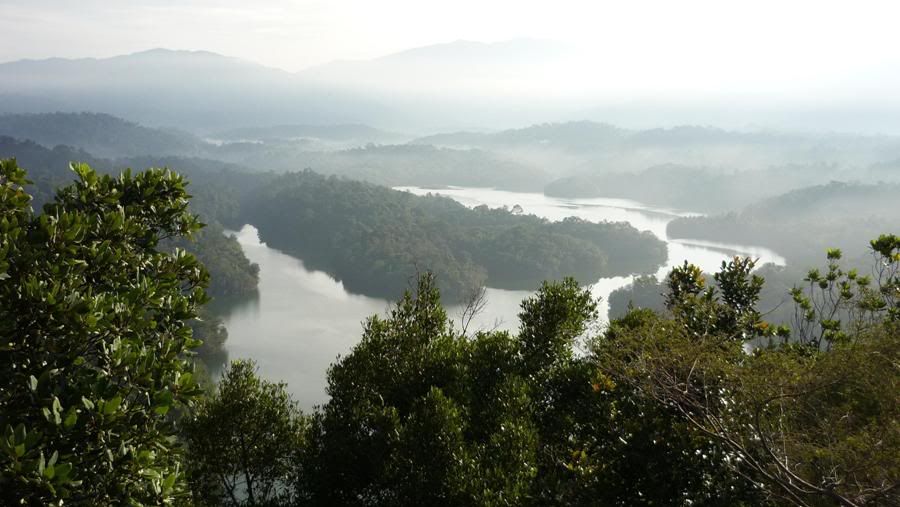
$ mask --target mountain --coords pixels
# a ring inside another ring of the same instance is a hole
[[[532,88],[553,75],[553,83],[576,82],[555,70],[568,49],[553,42],[530,40],[516,40],[491,44],[463,41],[418,48],[367,61],[337,62],[293,73],[209,52],[160,49],[107,58],[25,60],[0,64],[0,112],[21,113],[100,111],[152,126],[170,126],[205,134],[244,127],[279,125],[366,124],[402,131],[432,132],[452,128],[519,125],[567,117],[572,106],[547,96],[548,87]],[[543,99],[522,101],[524,96]]]
[[[366,124],[403,132],[433,133],[464,129],[502,129],[514,126],[582,118],[639,128],[685,124],[717,124],[733,129],[752,124],[781,128],[878,132],[900,132],[895,98],[891,87],[881,86],[861,101],[827,99],[847,98],[846,83],[823,83],[814,104],[809,97],[760,93],[751,95],[723,91],[693,96],[689,90],[674,95],[661,93],[654,81],[635,86],[630,67],[622,68],[623,57],[611,48],[575,48],[549,40],[518,39],[492,43],[459,41],[416,48],[365,61],[339,61],[293,73],[209,52],[157,49],[109,58],[25,60],[0,64],[0,112],[21,113],[100,111],[148,125],[174,127],[205,135],[237,128],[282,125]],[[880,75],[877,68],[866,75]]]
[[[572,57],[573,49],[559,42],[535,39],[515,39],[492,43],[462,40],[410,49],[370,60],[338,61],[318,66],[299,72],[298,75],[311,80],[325,82],[354,82],[385,89],[406,90],[429,93],[437,87],[468,88],[476,86],[483,88],[541,78],[546,81],[548,71]]]
[[[154,126],[174,126],[188,130],[209,131],[255,125],[270,125],[276,123],[353,123],[360,117],[374,115],[381,110],[373,101],[325,87],[302,82],[292,73],[208,52],[156,49],[139,53],[108,58],[25,60],[0,65],[0,112],[100,111]]]

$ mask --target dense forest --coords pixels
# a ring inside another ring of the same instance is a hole
[[[572,278],[546,283],[521,305],[519,330],[466,333],[449,322],[434,277],[424,273],[386,316],[372,316],[365,324],[360,342],[328,371],[329,402],[307,414],[299,411],[283,385],[260,378],[252,362],[234,361],[211,394],[199,387],[191,352],[199,346],[189,327],[208,298],[209,274],[192,254],[160,247],[162,239],[188,237],[202,227],[190,210],[185,178],[160,169],[111,177],[76,163],[76,182],[59,190],[40,215],[31,210],[23,171],[12,159],[0,162],[0,417],[0,502],[5,504],[364,505],[593,505],[672,504],[711,505],[893,505],[900,501],[900,373],[897,369],[900,305],[900,236],[882,235],[868,243],[875,268],[871,277],[844,268],[838,250],[828,251],[826,268],[809,272],[810,284],[791,293],[804,319],[795,329],[768,324],[756,306],[765,283],[751,259],[734,258],[709,280],[688,263],[667,275],[665,311],[634,310],[604,328],[595,328],[596,300]],[[285,177],[328,185],[342,182],[308,173]],[[484,210],[494,221],[508,221],[499,210]],[[384,192],[377,187],[360,184],[360,192]],[[432,206],[450,206],[443,200],[422,200]]]
[[[370,184],[322,176],[310,171],[275,177],[244,203],[244,217],[258,228],[261,239],[270,245],[301,258],[307,266],[328,271],[352,291],[387,297],[402,292],[416,271],[432,270],[451,299],[465,298],[473,289],[485,284],[492,287],[533,290],[543,280],[573,275],[590,282],[600,277],[655,271],[666,259],[666,245],[648,232],[640,232],[625,223],[591,223],[572,218],[559,222],[551,222],[532,216],[515,214],[508,209],[468,208],[448,198],[433,196],[422,197]]]

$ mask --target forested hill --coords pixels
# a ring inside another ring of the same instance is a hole
[[[575,219],[554,223],[532,216],[521,216],[504,209],[468,208],[448,198],[436,196],[417,196],[366,183],[345,180],[305,171],[281,176],[269,181],[244,203],[244,217],[259,229],[261,239],[271,246],[302,258],[308,266],[326,271],[342,281],[349,290],[375,296],[391,296],[401,293],[416,270],[433,270],[445,292],[453,298],[459,298],[479,284],[508,289],[535,289],[541,281],[572,275],[588,283],[602,277],[654,271],[666,260],[666,245],[649,232],[640,232],[625,223],[590,223]]]
[[[172,131],[146,127],[105,113],[82,113],[10,114],[0,114],[0,135],[23,139],[29,139],[46,146],[66,145],[81,148],[97,156],[110,158],[165,154],[170,155],[193,156],[201,154],[205,143],[191,134],[181,131]]]
[[[800,189],[747,206],[739,212],[705,217],[678,218],[667,226],[669,236],[675,238],[694,238],[740,244],[754,244],[771,248],[787,258],[789,264],[808,265],[815,261],[827,248],[842,247],[851,259],[866,253],[867,238],[875,237],[883,231],[895,231],[900,213],[900,184],[883,184],[871,185],[833,182],[829,184]]]

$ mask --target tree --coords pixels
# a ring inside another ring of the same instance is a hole
[[[286,390],[286,384],[268,382],[258,377],[253,361],[234,361],[224,373],[213,395],[199,403],[197,409],[184,425],[184,434],[188,447],[187,464],[194,500],[205,505],[256,506],[290,505],[294,501],[291,485],[296,455],[303,446],[307,422]]]
[[[207,273],[195,258],[181,251],[161,252],[157,248],[161,240],[195,232],[201,226],[189,210],[183,177],[168,171],[152,169],[133,175],[129,170],[117,177],[99,176],[85,164],[72,164],[79,181],[62,189],[37,217],[29,208],[29,196],[22,190],[26,173],[12,160],[0,161],[0,427],[0,504],[158,504],[172,501],[186,492],[172,409],[191,403],[199,393],[186,353],[198,344],[185,322],[196,317],[198,307],[206,301]]]
[[[749,258],[735,257],[727,262],[722,262],[720,271],[712,276],[717,286],[708,286],[701,270],[685,261],[684,265],[673,269],[667,277],[668,293],[665,298],[665,306],[675,317],[676,321],[699,339],[715,336],[719,339],[743,342],[763,334],[778,333],[785,336],[790,330],[783,327],[769,329],[768,325],[763,322],[756,307],[765,280],[752,272],[757,262]]]
[[[843,253],[837,249],[828,249],[827,254],[827,266],[824,274],[818,269],[810,269],[803,281],[807,283],[806,288],[795,287],[790,291],[795,304],[794,326],[798,341],[816,348],[829,348],[835,344],[841,343],[886,319],[895,321],[900,319],[900,236],[884,234],[869,243],[873,259],[872,276],[860,275],[856,269],[844,270],[840,264]]]
[[[415,293],[407,292],[387,319],[370,317],[359,345],[329,370],[328,389],[331,399],[314,419],[309,448],[304,457],[299,489],[311,504],[378,505],[527,505],[538,469],[539,436],[533,401],[545,399],[525,371],[522,341],[505,332],[477,333],[470,338],[450,325],[431,274],[419,278]],[[592,313],[566,298],[581,292],[573,280],[564,284],[547,283],[522,311],[530,316],[527,327],[534,356],[554,365],[560,362],[539,352],[558,353],[583,328],[578,316]],[[540,323],[536,313],[547,310],[547,322]],[[537,343],[542,337],[549,341],[544,346]],[[556,331],[562,336],[549,340]]]
[[[892,504],[900,501],[900,424],[900,373],[897,369],[900,333],[888,299],[876,300],[884,289],[872,290],[835,264],[841,255],[831,250],[827,276],[813,276],[812,297],[795,288],[794,294],[801,304],[814,296],[819,301],[800,310],[811,311],[810,322],[819,322],[819,329],[810,340],[802,332],[790,340],[784,330],[772,330],[746,304],[755,302],[756,286],[745,271],[743,282],[732,264],[724,267],[715,280],[732,284],[720,301],[697,289],[687,268],[672,275],[674,290],[670,295],[674,319],[659,319],[620,334],[620,361],[610,363],[607,370],[616,382],[627,383],[642,395],[675,412],[695,430],[718,443],[723,452],[723,465],[748,479],[770,498],[798,505],[836,504],[850,506]],[[888,236],[871,243],[876,256],[876,272],[886,273],[880,284],[892,296],[900,243]],[[783,336],[749,352],[744,349],[750,338],[771,335],[775,332]],[[867,313],[863,319],[853,318],[843,324],[836,317],[841,307]]]

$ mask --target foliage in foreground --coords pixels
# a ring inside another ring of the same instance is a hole
[[[798,505],[890,505],[900,503],[900,339],[898,268],[900,264],[900,237],[885,234],[869,244],[875,258],[874,280],[839,268],[839,251],[828,252],[829,265],[825,276],[813,269],[807,279],[810,287],[793,291],[803,323],[790,338],[783,328],[775,333],[750,310],[755,297],[742,301],[729,296],[733,292],[718,275],[720,294],[698,283],[689,290],[672,290],[667,301],[675,321],[645,311],[641,320],[630,316],[628,326],[616,325],[616,346],[605,353],[601,366],[617,381],[629,385],[644,396],[672,409],[695,430],[719,442],[730,468],[762,487],[769,498]],[[747,352],[744,348],[748,339],[769,337],[769,345]],[[685,286],[685,269],[670,274],[670,286]],[[744,316],[730,323],[714,318],[720,315]],[[751,280],[741,292],[753,296],[755,286]]]
[[[182,251],[162,252],[156,248],[162,239],[191,233],[200,227],[195,217],[187,212],[188,200],[182,177],[168,171],[152,170],[132,175],[129,171],[116,178],[96,175],[87,165],[72,165],[80,180],[62,189],[37,217],[29,208],[29,197],[23,190],[26,175],[13,160],[0,161],[0,504],[89,504],[163,503],[186,493],[183,469],[172,412],[200,394],[184,353],[197,345],[186,322],[195,317],[198,306],[204,303],[208,274],[196,260]]]
[[[329,373],[329,402],[314,416],[309,445],[301,460],[298,493],[311,504],[374,505],[540,505],[668,503],[675,499],[710,505],[724,501],[736,503],[756,499],[756,490],[741,478],[723,472],[715,443],[673,417],[672,411],[636,397],[631,388],[618,389],[598,367],[595,355],[576,354],[576,347],[596,317],[595,300],[572,279],[543,285],[535,296],[522,302],[519,333],[493,332],[464,336],[448,322],[431,277],[420,279],[415,295],[407,293],[387,319],[374,317],[367,322],[362,341],[351,354],[337,363]]]

